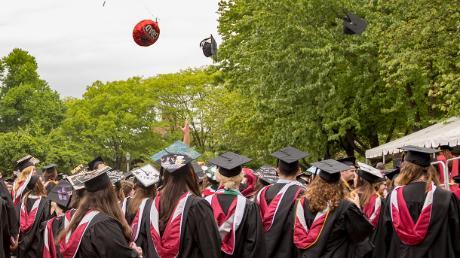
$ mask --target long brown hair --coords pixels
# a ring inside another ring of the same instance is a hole
[[[420,166],[410,162],[406,161],[401,164],[401,170],[399,176],[395,180],[395,185],[397,186],[406,185],[418,179],[425,177],[427,184],[427,191],[432,182],[433,183],[438,186],[440,183],[436,172],[433,166],[425,167]]]
[[[27,200],[29,196],[30,195],[34,195],[44,197],[42,196],[46,196],[45,188],[41,180],[39,179],[38,179],[34,186],[31,190],[29,190],[24,194],[24,198]]]
[[[320,177],[316,176],[309,185],[305,193],[305,197],[309,202],[309,208],[313,213],[323,211],[329,204],[329,208],[331,211],[337,208],[340,203],[340,201],[344,199],[344,188],[342,180],[332,183],[327,182]]]
[[[191,165],[187,163],[187,165],[179,169],[172,173],[165,171],[162,167],[161,172],[164,176],[164,183],[162,188],[160,191],[161,198],[160,201],[160,222],[159,220],[160,227],[160,231],[163,232],[167,222],[169,218],[173,212],[179,199],[185,192],[189,191],[196,195],[196,196],[200,196],[199,186],[198,183],[198,179]]]
[[[371,196],[377,193],[376,186],[379,183],[372,184],[369,182],[359,177],[358,179],[357,186],[357,190],[359,197],[360,207],[365,207],[365,205],[367,205],[371,198]]]
[[[113,186],[110,184],[105,188],[98,191],[85,194],[85,195],[81,201],[79,207],[71,221],[69,226],[58,235],[57,242],[58,242],[69,232],[71,232],[75,230],[80,222],[87,213],[87,212],[91,210],[95,210],[99,211],[116,220],[121,224],[124,236],[129,242],[131,235],[132,231],[121,211]]]
[[[136,182],[134,186],[135,192],[134,196],[132,200],[129,205],[129,211],[131,214],[135,214],[139,208],[139,207],[141,203],[144,198],[152,198],[154,197],[156,188],[154,184],[148,187],[144,187],[140,182]]]

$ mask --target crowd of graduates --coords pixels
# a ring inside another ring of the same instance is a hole
[[[57,166],[53,164],[44,167],[38,172],[38,160],[29,155],[16,162],[17,176],[13,182],[0,179],[0,257],[36,258],[79,257],[154,257],[162,258],[185,257],[312,257],[414,257],[460,257],[460,218],[459,201],[452,191],[458,191],[454,181],[452,190],[444,189],[440,181],[441,173],[430,164],[438,150],[413,146],[402,147],[403,154],[402,163],[393,169],[385,170],[379,165],[375,168],[350,157],[337,160],[330,159],[314,162],[306,171],[301,162],[308,154],[291,146],[272,153],[276,166],[264,166],[254,171],[244,166],[252,159],[232,152],[227,152],[205,163],[196,161],[200,154],[190,147],[187,135],[183,141],[178,141],[152,156],[152,164],[145,164],[125,173],[109,168],[100,157],[75,169],[67,176],[58,180]],[[448,155],[443,148],[442,156]]]

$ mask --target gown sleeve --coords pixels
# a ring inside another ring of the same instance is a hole
[[[194,242],[197,243],[201,252],[202,256],[208,258],[221,257],[221,241],[216,222],[213,218],[213,213],[211,207],[207,201],[203,199],[199,199],[190,209],[189,213],[189,217],[194,220]]]
[[[386,200],[385,205],[382,209],[378,224],[375,233],[374,231],[372,242],[374,243],[375,247],[373,254],[374,258],[386,257],[387,249],[389,246],[392,238],[393,230],[392,223],[389,210],[389,203],[390,193]]]
[[[364,215],[360,209],[354,204],[351,204],[345,212],[345,227],[350,239],[353,243],[357,243],[362,241],[366,239],[373,231],[373,227],[368,220]]]
[[[263,228],[260,216],[260,212],[257,205],[252,202],[247,206],[249,207],[248,211],[248,215],[246,220],[248,225],[246,235],[242,257],[253,258],[262,258],[266,257],[265,242],[263,234]]]
[[[17,236],[19,233],[19,223],[17,215],[16,217],[16,212],[14,207],[10,193],[9,193],[5,184],[3,181],[0,181],[0,194],[1,198],[5,201],[6,215],[8,218],[8,227],[10,231],[10,235],[13,236]]]
[[[89,232],[86,233],[81,242],[79,250],[79,257],[121,258],[133,258],[137,257],[137,253],[130,247],[122,232],[121,226],[114,219],[106,219],[108,220],[101,221],[89,228]]]
[[[452,245],[454,249],[455,255],[455,257],[460,257],[460,245],[457,244],[458,239],[460,239],[460,210],[459,203],[456,198],[452,193],[452,195],[449,206],[448,217],[448,221],[450,233],[451,237],[449,238],[453,240]]]

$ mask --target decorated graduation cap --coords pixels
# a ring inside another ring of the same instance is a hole
[[[398,167],[399,168],[390,169],[385,171],[384,174],[389,180],[394,180],[392,179],[400,173],[400,168]]]
[[[74,190],[80,190],[85,188],[84,183],[84,181],[88,179],[91,172],[86,171],[73,175],[69,176],[66,178],[72,186]]]
[[[178,154],[187,156],[191,159],[194,160],[200,156],[202,155],[196,151],[192,148],[185,144],[181,141],[176,141],[174,143],[162,150],[152,156],[150,158],[156,162],[160,162],[161,158],[169,154]]]
[[[205,174],[208,179],[209,180],[213,183],[217,183],[216,174],[216,173],[218,169],[216,165],[210,164],[206,166],[202,166],[202,168]]]
[[[343,18],[343,30],[345,34],[353,35],[356,34],[361,34],[365,30],[367,26],[367,22],[365,20],[358,16],[350,12],[348,12]]]
[[[237,154],[233,152],[227,152],[209,161],[212,164],[216,165],[219,169],[219,173],[226,177],[232,177],[236,176],[240,174],[242,169],[242,165],[251,161],[251,159],[247,157]]]
[[[34,166],[40,162],[39,160],[31,155],[27,155],[17,161],[16,162],[16,170],[20,172],[27,168],[31,166]]]
[[[160,172],[150,164],[148,164],[138,168],[137,168],[131,171],[135,178],[139,181],[141,185],[145,187],[149,187],[159,182],[160,178]]]
[[[202,166],[195,162],[192,162],[192,164],[194,171],[197,176],[199,180],[203,180],[206,176],[204,169],[203,171],[203,166]]]
[[[205,39],[200,42],[200,47],[202,48],[203,54],[207,57],[211,57],[216,55],[217,53],[217,43],[212,34],[210,37]]]
[[[94,170],[96,169],[98,165],[103,164],[104,164],[104,159],[103,161],[102,157],[98,156],[87,164],[89,172],[90,171]]]
[[[427,148],[410,145],[399,148],[404,151],[405,151],[404,161],[410,162],[414,164],[418,165],[422,167],[429,167],[431,163],[432,158],[432,154],[433,154],[440,151],[438,150]]]
[[[337,161],[342,163],[350,167],[356,167],[356,158],[352,156],[348,157],[347,157],[340,159],[337,160]],[[349,169],[348,167],[347,171]]]
[[[278,159],[278,168],[284,171],[291,171],[298,168],[299,167],[299,163],[298,161],[308,156],[308,153],[299,150],[293,147],[289,146],[271,154],[274,157]]]
[[[111,169],[107,171],[108,177],[109,175],[110,180],[113,185],[118,184],[123,178],[123,172],[115,169]]]
[[[84,184],[85,188],[87,192],[96,192],[100,190],[102,190],[108,187],[111,183],[110,176],[109,178],[108,172],[112,169],[108,167],[107,167],[87,173],[82,180]]]
[[[385,180],[384,176],[383,175],[380,171],[380,170],[373,167],[364,163],[358,162],[358,175],[365,180],[372,184],[375,183],[380,182]]]
[[[70,203],[73,188],[70,182],[66,180],[60,180],[57,185],[54,186],[48,193],[48,199],[58,204],[60,207],[67,208]]]
[[[276,168],[273,167],[268,165],[264,165],[255,171],[255,173],[258,177],[261,180],[269,184],[273,184],[277,182],[279,177],[278,177]]]
[[[327,182],[332,183],[338,182],[340,180],[341,174],[340,172],[348,169],[348,166],[342,163],[332,159],[327,159],[329,160],[325,160],[313,163],[312,165],[317,168],[320,169],[319,174],[320,178],[321,178]]]

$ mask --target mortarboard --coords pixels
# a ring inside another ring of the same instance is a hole
[[[269,184],[273,184],[277,182],[279,177],[278,177],[276,168],[272,167],[273,166],[264,165],[255,171],[255,173],[258,177],[261,180]]]
[[[104,168],[90,172],[90,173],[86,174],[84,179],[83,180],[84,185],[87,192],[94,192],[107,188],[111,183],[108,173],[111,169],[110,167],[104,167]]]
[[[69,181],[65,180],[60,180],[57,185],[54,186],[48,193],[48,199],[58,204],[60,207],[67,208],[70,202],[72,193],[72,186]]]
[[[173,173],[183,167],[190,163],[192,160],[189,156],[181,154],[169,154],[167,155],[162,157],[160,161],[161,167],[162,167],[167,171],[170,173]]]
[[[192,164],[194,171],[197,176],[199,180],[203,180],[206,176],[205,171],[204,173],[203,167],[198,164],[199,163],[193,162],[192,163]]]
[[[358,162],[358,175],[365,180],[372,184],[375,183],[380,182],[385,180],[384,176],[382,174],[379,169],[375,168],[364,163]]]
[[[150,164],[148,164],[138,168],[137,168],[131,171],[131,172],[140,183],[145,187],[149,187],[159,182],[160,178],[160,172]]]
[[[367,22],[365,20],[358,16],[350,12],[349,11],[343,19],[343,29],[345,34],[353,35],[354,34],[361,34],[365,30],[367,26]]]
[[[399,168],[390,169],[385,171],[384,175],[390,180],[394,180],[392,179],[400,173],[400,168],[398,167]]]
[[[280,170],[285,171],[291,171],[298,168],[298,161],[308,156],[308,153],[303,152],[293,147],[289,146],[271,154],[271,156],[272,156],[278,159],[278,166]]]
[[[231,177],[236,176],[241,173],[241,166],[246,163],[247,163],[252,160],[251,159],[247,157],[231,152],[227,152],[209,161],[212,164],[216,165],[219,169],[219,173],[226,177]]]
[[[72,170],[70,173],[73,175],[75,174],[87,172],[87,167],[85,165],[81,164],[79,165],[73,169]]]
[[[217,182],[216,175],[215,173],[217,172],[217,166],[213,165],[214,164],[210,164],[207,166],[202,166],[202,168],[206,176],[209,180],[213,182]]]
[[[350,167],[352,167],[350,166],[356,167],[356,158],[352,156],[344,158],[341,159],[338,159],[337,161],[342,163]],[[349,169],[348,167],[347,171]]]
[[[110,169],[107,173],[109,177],[112,184],[114,185],[120,182],[123,178],[123,172],[115,169],[111,169],[109,166]]]
[[[402,147],[400,149],[406,152],[404,157],[404,161],[407,161],[423,167],[427,167],[431,165],[432,154],[433,154],[440,151],[438,150],[427,148],[410,145]]]
[[[317,168],[320,169],[319,176],[324,180],[327,182],[332,183],[340,181],[341,173],[339,172],[347,170],[349,167],[346,165],[342,163],[332,159],[327,159],[329,160],[325,160],[313,163],[312,165]]]
[[[69,176],[66,178],[75,190],[85,189],[84,181],[91,177],[90,176],[91,172],[87,171],[73,175]]]
[[[192,159],[193,160],[202,155],[196,151],[192,148],[185,144],[181,141],[176,141],[176,142],[172,144],[163,150],[162,150],[150,157],[153,161],[158,162],[162,159],[161,158],[169,154],[178,154],[185,155]]]
[[[16,170],[18,170],[20,172],[27,168],[31,166],[34,166],[40,162],[39,160],[34,157],[30,155],[27,155],[17,161],[16,162]]]
[[[99,156],[97,157],[93,160],[89,162],[87,166],[90,171],[95,170],[99,164],[103,164],[104,163],[104,159],[103,161],[102,157]]]
[[[207,57],[215,56],[217,53],[217,43],[212,35],[210,37],[205,39],[200,42],[200,47],[202,48],[203,54]]]
[[[55,168],[57,168],[57,165],[55,164],[51,164],[47,165],[42,168],[43,172],[45,172],[50,169]]]

